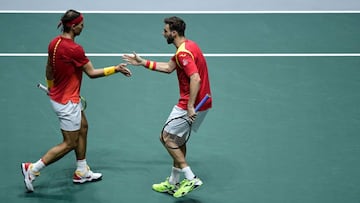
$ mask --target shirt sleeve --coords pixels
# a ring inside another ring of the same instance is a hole
[[[190,77],[192,74],[197,73],[198,73],[198,70],[194,60],[190,54],[186,52],[180,52],[176,55],[177,61],[177,63],[179,67],[183,69],[187,76]]]
[[[77,67],[81,67],[85,65],[85,64],[89,62],[89,60],[85,54],[85,53],[84,49],[80,46],[77,46],[74,51],[73,56],[74,56],[73,58],[73,62],[76,68]]]

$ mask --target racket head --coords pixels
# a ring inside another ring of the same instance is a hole
[[[87,103],[86,99],[82,96],[80,96],[80,100],[81,102],[82,108],[81,108],[83,112],[87,107]]]
[[[161,134],[161,138],[162,142],[167,148],[172,149],[176,149],[180,148],[186,144],[190,137],[191,133],[191,121],[187,118],[183,116],[181,117],[174,118],[166,122],[166,123],[163,127]]]
[[[80,96],[81,106],[82,104],[81,110],[84,111],[87,107],[87,103],[86,99],[82,96]],[[37,87],[43,91],[47,94],[49,94],[49,90],[46,86],[41,83],[39,83],[38,82]]]

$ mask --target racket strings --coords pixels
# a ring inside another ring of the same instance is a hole
[[[186,118],[180,117],[181,118],[177,118],[171,119],[168,123],[168,125],[170,125],[174,127],[181,127],[183,125],[191,125],[191,121]]]
[[[186,143],[190,136],[191,128],[191,121],[186,118],[182,117],[178,117],[180,118],[174,118],[167,122],[163,129],[166,133],[166,142],[165,142],[167,147],[175,149],[180,147],[184,145]]]
[[[82,104],[82,110],[85,110],[87,106],[87,103],[84,97],[82,96],[80,96],[81,106]]]
[[[189,137],[189,132],[186,133],[182,136],[181,137],[177,136],[175,137],[174,142],[178,147],[180,147],[184,145],[187,141]]]

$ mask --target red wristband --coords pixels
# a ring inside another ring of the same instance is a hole
[[[154,61],[147,60],[146,63],[145,67],[151,70],[156,70],[156,62]]]

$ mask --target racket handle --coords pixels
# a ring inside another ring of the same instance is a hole
[[[208,94],[206,94],[202,100],[200,102],[195,108],[195,112],[199,112],[198,111],[205,103],[211,96]]]
[[[40,83],[38,83],[37,86],[38,88],[44,91],[44,92],[48,94],[49,92],[48,88],[42,84]]]

